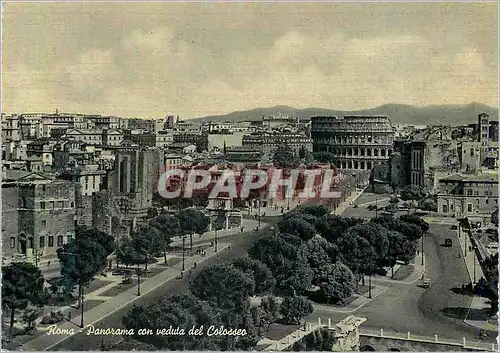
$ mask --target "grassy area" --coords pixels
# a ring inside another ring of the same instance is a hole
[[[397,280],[403,280],[410,276],[414,271],[414,265],[401,265],[398,270],[394,273],[394,275],[392,279]]]

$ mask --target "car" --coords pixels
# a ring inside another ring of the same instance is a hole
[[[429,278],[425,278],[422,280],[421,287],[426,289],[430,288],[431,284],[431,280]]]
[[[452,239],[450,238],[446,238],[445,241],[444,245],[446,246],[444,247],[451,247],[452,245]]]

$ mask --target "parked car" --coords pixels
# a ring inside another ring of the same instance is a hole
[[[444,245],[446,246],[444,247],[451,247],[452,245],[452,239],[450,238],[446,238],[445,241]]]

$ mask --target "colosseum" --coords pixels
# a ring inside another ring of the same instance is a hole
[[[345,116],[341,118],[333,116],[320,116],[311,118],[311,134],[313,141],[314,152],[327,151],[333,153],[338,160],[337,165],[340,169],[370,170],[377,164],[388,161],[393,149],[393,143],[395,132],[390,120],[387,116],[380,116]]]

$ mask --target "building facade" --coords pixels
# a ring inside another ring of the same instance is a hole
[[[3,252],[4,258],[14,259],[19,257],[36,262],[44,256],[54,256],[57,249],[66,243],[75,235],[75,189],[73,183],[67,181],[50,179],[40,174],[20,171],[7,171],[3,177],[2,190],[2,226]]]
[[[313,152],[313,140],[304,134],[290,131],[262,131],[244,135],[242,139],[242,146],[247,149],[252,150],[261,151],[263,160],[268,161],[272,160],[274,153],[280,145],[287,145],[297,153],[304,149],[309,152]]]
[[[395,132],[390,120],[387,116],[345,116],[342,118],[331,116],[325,117],[311,117],[311,136],[314,142],[314,152],[326,151],[334,154],[338,160],[337,167],[344,169],[359,169],[364,170],[373,168],[375,164],[387,163],[393,150],[393,143]]]
[[[491,217],[491,215],[498,207],[498,174],[495,172],[482,172],[474,175],[458,174],[454,174],[439,180],[438,201],[438,212],[444,215],[451,216],[471,217],[478,216],[482,216]]]

